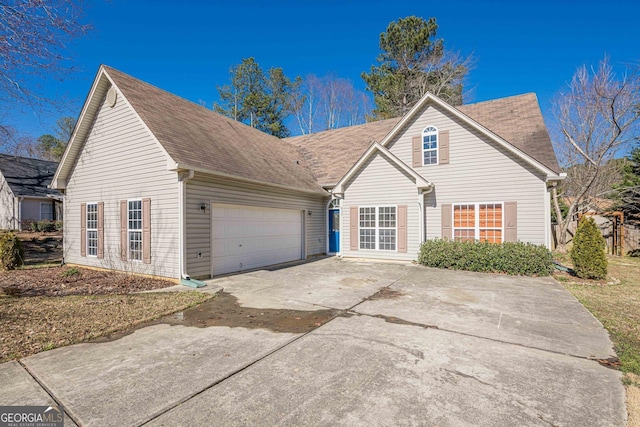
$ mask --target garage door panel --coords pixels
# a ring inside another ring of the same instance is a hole
[[[213,275],[216,275],[261,267],[278,263],[300,259],[302,255],[302,212],[297,210],[237,206],[233,205],[212,204],[212,255]]]

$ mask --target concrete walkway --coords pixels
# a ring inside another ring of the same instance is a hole
[[[626,415],[621,374],[594,361],[615,356],[607,334],[597,320],[554,280],[547,278],[527,278],[436,270],[405,264],[392,264],[326,259],[273,271],[265,270],[213,280],[209,283],[236,298],[239,307],[287,314],[321,311],[333,313],[330,320],[305,333],[275,332],[265,327],[152,325],[110,342],[81,344],[49,351],[0,366],[0,405],[61,403],[77,425],[368,425],[500,426],[505,425],[624,426]]]

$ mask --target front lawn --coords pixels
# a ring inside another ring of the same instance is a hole
[[[210,295],[194,292],[134,293],[145,290],[153,290],[176,285],[172,282],[127,274],[68,267],[26,269],[0,272],[0,363],[54,348],[84,341],[118,331],[124,331],[144,322],[193,306],[210,299]]]
[[[76,295],[60,297],[7,297],[0,299],[0,349],[0,363],[59,347],[88,340],[118,331],[124,331],[144,322],[196,305],[209,299],[211,295],[195,292],[168,292],[121,295],[94,295],[88,296]]]

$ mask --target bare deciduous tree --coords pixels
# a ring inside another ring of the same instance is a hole
[[[552,190],[553,206],[560,228],[557,238],[559,251],[566,249],[568,227],[575,214],[593,202],[594,198],[610,188],[619,173],[619,163],[612,160],[620,150],[627,147],[633,142],[640,114],[640,76],[638,68],[630,69],[620,78],[615,74],[607,58],[600,62],[599,68],[590,70],[584,66],[578,69],[566,91],[560,93],[555,102],[554,111],[561,138],[556,143],[556,150],[567,173],[567,178],[561,193],[555,188]],[[560,208],[559,198],[567,195],[568,212],[563,216]]]
[[[67,48],[70,41],[84,34],[90,29],[89,25],[81,23],[83,9],[82,0],[50,0],[44,1],[22,0],[0,0],[0,104],[2,109],[15,108],[15,104],[26,104],[35,107],[51,101],[42,94],[43,87],[40,83],[51,77],[60,78],[73,70]],[[14,130],[4,120],[0,122],[0,136],[4,137],[0,142],[17,141]]]
[[[301,132],[305,134],[364,123],[366,117],[371,110],[369,97],[363,92],[356,89],[350,80],[330,75],[319,77],[315,75],[309,75],[304,79],[297,98],[294,113]]]

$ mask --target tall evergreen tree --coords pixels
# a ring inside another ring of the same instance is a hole
[[[640,146],[633,149],[628,156],[623,167],[623,181],[619,187],[619,200],[620,198],[619,208],[625,213],[625,222],[627,222],[640,225]]]
[[[453,105],[462,105],[463,80],[469,69],[471,57],[463,58],[456,54],[444,50],[444,40],[436,38],[438,26],[434,17],[426,21],[422,17],[410,16],[390,23],[385,32],[380,35],[380,48],[382,52],[377,59],[378,64],[371,67],[370,73],[362,73],[361,75],[367,85],[367,89],[373,93],[376,106],[373,118],[382,119],[401,116],[411,109],[426,92],[431,92]]]
[[[214,104],[215,111],[280,138],[286,137],[291,134],[283,121],[293,112],[294,96],[301,81],[299,77],[292,81],[286,76],[281,68],[271,68],[266,75],[252,56],[242,60],[241,64],[234,66],[230,69],[231,84],[218,87],[220,102]]]

